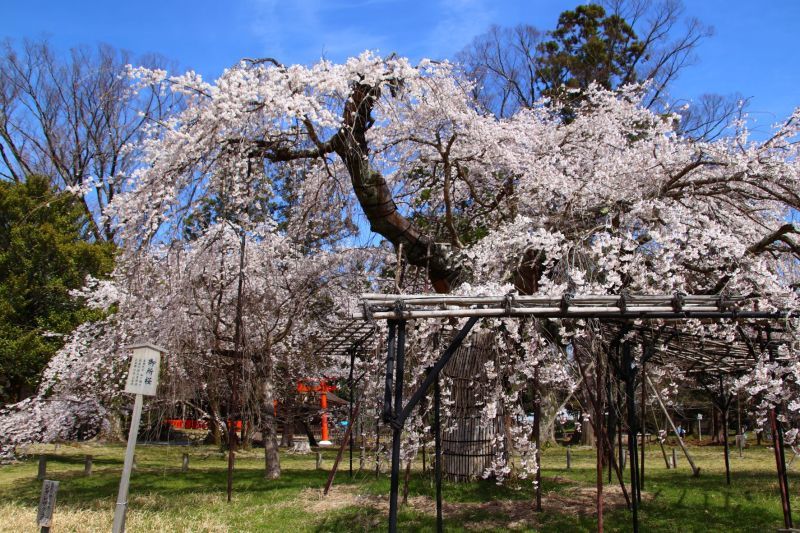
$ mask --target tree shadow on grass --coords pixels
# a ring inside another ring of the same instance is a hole
[[[204,495],[219,494],[224,497],[226,486],[227,474],[224,468],[204,470],[194,470],[184,473],[179,469],[167,470],[157,469],[141,469],[134,472],[131,477],[130,492],[132,496],[144,494],[158,494],[167,510],[185,505],[183,498],[188,495]],[[322,489],[325,481],[324,472],[309,470],[284,470],[281,478],[274,480],[265,480],[261,470],[244,469],[234,472],[234,495],[244,495],[255,500],[263,500],[268,494],[270,501],[288,500],[304,489]],[[116,470],[86,476],[79,472],[54,472],[47,477],[60,482],[58,501],[59,506],[82,508],[94,502],[106,500],[113,503],[116,497],[120,480],[120,470]],[[34,478],[18,480],[13,486],[0,491],[0,500],[15,501],[27,506],[37,506],[42,482]]]

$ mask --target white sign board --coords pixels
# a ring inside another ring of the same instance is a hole
[[[160,360],[162,349],[148,344],[132,346],[133,354],[125,388],[124,391],[128,393],[155,396],[158,383]]]
[[[44,480],[38,509],[37,520],[38,527],[46,527],[48,528],[52,526],[52,518],[54,510],[59,483],[58,481]]]

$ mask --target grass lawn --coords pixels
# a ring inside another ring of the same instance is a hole
[[[346,470],[338,472],[332,493],[324,500],[320,494],[336,451],[325,450],[324,470],[315,470],[315,455],[282,455],[283,476],[277,481],[265,481],[262,476],[263,460],[260,449],[241,453],[237,458],[233,503],[225,502],[226,458],[211,447],[171,447],[137,446],[138,470],[132,475],[127,531],[381,531],[387,528],[389,476],[375,477],[373,464],[368,460],[369,472],[357,473],[351,481]],[[717,446],[692,447],[691,451],[702,470],[699,478],[692,478],[686,460],[679,454],[677,470],[667,470],[657,444],[648,447],[644,502],[640,515],[641,531],[775,531],[783,525],[773,454],[768,448],[749,448],[742,459],[732,450],[732,487],[725,486],[722,449]],[[565,532],[594,530],[594,452],[589,449],[572,449],[572,470],[565,470],[565,448],[554,447],[544,450],[542,473],[545,513],[535,514],[530,511],[533,489],[530,481],[511,481],[501,487],[491,482],[444,485],[446,531],[474,530],[487,531],[523,530]],[[0,468],[0,532],[37,531],[34,520],[42,483],[36,480],[38,452],[50,455],[47,478],[61,481],[52,531],[110,531],[124,452],[123,446],[61,445],[57,449],[52,445],[31,448],[28,460]],[[435,531],[432,478],[421,471],[421,463],[414,465],[409,486],[409,505],[400,509],[400,531]],[[630,531],[630,513],[619,505],[621,496],[611,489],[605,515],[607,531]],[[94,455],[94,472],[88,478],[83,472],[84,454]],[[789,472],[790,492],[795,497],[800,474],[793,470]],[[191,455],[189,472],[181,473],[181,455],[187,450]]]

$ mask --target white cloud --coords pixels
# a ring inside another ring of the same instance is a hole
[[[475,36],[485,31],[496,19],[496,14],[488,1],[484,0],[440,0],[438,4],[438,11],[437,22],[428,35],[427,54],[437,58],[449,57],[462,48]]]
[[[312,62],[324,55],[334,60],[357,54],[366,49],[380,49],[387,43],[386,37],[375,32],[374,28],[379,26],[381,21],[372,19],[367,12],[390,2],[386,0],[346,0],[338,1],[310,0],[290,1],[268,0],[251,0],[253,20],[251,29],[263,45],[262,53],[288,63]]]

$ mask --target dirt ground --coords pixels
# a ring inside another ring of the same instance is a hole
[[[480,530],[495,528],[504,528],[513,529],[536,526],[538,522],[533,502],[528,500],[497,500],[484,502],[443,502],[443,512],[445,516],[454,517],[461,515],[470,515],[477,512],[489,514],[494,518],[490,521],[472,522],[464,525],[469,529]],[[542,511],[591,516],[596,515],[596,489],[592,487],[581,487],[571,480],[559,476],[550,479],[551,484],[574,485],[558,492],[550,491],[542,494]],[[388,513],[389,503],[388,495],[371,495],[359,494],[354,486],[334,486],[328,496],[323,496],[320,490],[307,489],[301,494],[306,498],[314,512],[325,512],[350,506],[369,507],[377,512]],[[620,508],[626,505],[620,486],[604,486],[604,508],[608,510]],[[408,497],[408,505],[418,512],[434,516],[436,511],[435,500],[426,496]],[[648,494],[642,493],[642,499],[649,499]]]

